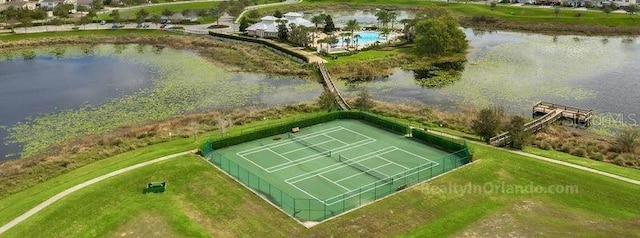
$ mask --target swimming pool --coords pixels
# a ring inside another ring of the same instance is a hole
[[[359,37],[357,40],[357,45],[360,46],[369,45],[374,43],[378,41],[381,42],[386,42],[385,36],[381,36],[381,32],[373,31],[363,31],[361,32],[355,32],[354,35],[359,35]],[[390,33],[388,37],[388,39],[392,39],[396,37],[396,33]],[[337,45],[341,46],[343,45],[343,41],[340,37],[338,42]],[[350,36],[352,44],[353,46],[355,40],[351,37]]]

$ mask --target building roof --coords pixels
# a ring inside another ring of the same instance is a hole
[[[252,25],[247,28],[246,30],[254,30],[252,31],[258,30],[262,30],[266,32],[278,32],[277,24],[275,21],[267,22],[263,21]]]
[[[302,14],[295,12],[289,12],[283,15],[283,16],[288,18],[291,17],[303,17],[303,14]]]
[[[266,16],[260,19],[263,21],[276,21],[280,19],[273,16]]]

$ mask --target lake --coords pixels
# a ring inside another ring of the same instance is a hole
[[[84,134],[100,134],[121,126],[140,123],[150,120],[162,120],[181,114],[218,109],[227,109],[251,106],[269,106],[312,101],[321,93],[323,87],[315,82],[295,77],[268,76],[264,74],[228,72],[192,52],[181,50],[140,45],[99,45],[75,47],[47,47],[10,52],[0,52],[0,112],[0,126],[0,138],[4,139],[0,147],[0,158],[16,158],[23,148],[26,154],[32,154],[53,143],[62,141]]]
[[[640,40],[620,37],[551,36],[509,32],[475,32],[470,29],[464,29],[470,44],[467,63],[460,80],[442,88],[423,88],[417,82],[412,71],[397,69],[388,77],[362,84],[371,91],[373,98],[384,101],[413,104],[434,105],[446,110],[456,110],[461,107],[471,106],[477,108],[492,106],[504,106],[509,112],[530,117],[532,105],[539,101],[546,101],[593,109],[601,116],[605,115],[611,119],[619,119],[631,123],[640,122],[640,69]],[[342,82],[337,85],[347,96],[353,96],[359,89],[347,86]]]

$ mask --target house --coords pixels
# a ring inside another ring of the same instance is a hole
[[[279,18],[278,18],[271,16],[267,16],[262,18],[261,17],[261,22],[254,24],[250,26],[246,29],[249,35],[252,36],[256,36],[264,38],[272,38],[277,37],[278,32],[277,27]]]
[[[248,35],[260,37],[265,38],[276,38],[278,35],[278,26],[283,20],[289,29],[291,24],[300,25],[298,26],[312,27],[316,25],[307,20],[303,18],[303,14],[292,12],[290,12],[283,15],[283,18],[277,18],[272,16],[268,16],[261,18],[261,22],[252,25],[247,28]]]
[[[92,6],[93,0],[77,0],[76,5],[76,7],[80,6],[87,7],[85,8],[90,9]]]
[[[28,1],[18,0],[15,0],[11,1],[7,1],[1,4],[0,5],[0,11],[3,11],[8,8],[12,6],[16,8],[21,8],[30,10],[34,10],[36,7],[37,1]]]
[[[47,8],[54,8],[58,5],[63,4],[73,4],[74,6],[77,4],[77,0],[42,0],[44,1],[40,2],[40,7]]]
[[[602,0],[602,4],[605,5],[611,4],[612,3],[619,7],[633,5],[633,4],[637,4],[639,2],[636,0]]]

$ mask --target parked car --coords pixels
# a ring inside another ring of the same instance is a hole
[[[111,29],[119,29],[119,26],[115,24],[114,23],[111,27]]]

